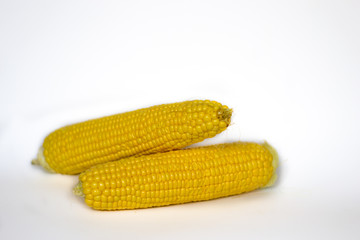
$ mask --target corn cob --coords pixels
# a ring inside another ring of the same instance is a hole
[[[270,186],[277,180],[275,171],[278,163],[277,152],[267,143],[262,144],[239,142],[211,146],[160,153],[138,157],[132,157],[118,161],[95,166],[82,173],[79,177],[79,182],[74,189],[75,194],[84,197],[87,205],[97,210],[113,210],[145,208],[213,199],[242,193],[265,187]]]
[[[53,132],[46,137],[38,153],[37,159],[33,160],[33,164],[40,164],[50,172],[55,172],[65,174],[77,174],[85,170],[94,165],[112,161],[131,156],[137,156],[183,148],[194,143],[199,142],[207,138],[212,137],[226,129],[230,122],[232,111],[226,106],[214,101],[204,100],[196,100],[177,103],[160,105],[120,114],[105,117],[63,127]]]

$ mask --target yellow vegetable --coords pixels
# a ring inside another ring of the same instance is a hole
[[[84,197],[87,205],[97,210],[113,210],[145,208],[213,199],[242,193],[272,185],[276,179],[275,171],[278,163],[278,158],[276,152],[270,145],[242,142],[231,143],[160,153],[137,157],[133,157],[92,167],[80,175],[78,184],[74,189],[75,194]]]
[[[183,148],[194,143],[199,142],[207,138],[212,137],[226,129],[230,122],[232,111],[226,106],[214,101],[204,100],[195,100],[177,103],[160,105],[120,114],[105,117],[63,127],[53,132],[46,137],[41,148],[39,149],[38,156],[33,162],[33,164],[39,164],[49,171],[65,174],[77,174],[95,165],[112,161],[131,156],[137,156]]]

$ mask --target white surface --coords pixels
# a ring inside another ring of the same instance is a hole
[[[0,239],[65,239],[98,239],[103,236],[113,239],[335,239],[360,239],[360,234],[360,150],[359,143],[360,127],[359,95],[360,79],[360,1],[72,1],[2,1],[0,3],[0,203]],[[274,188],[212,201],[144,210],[109,212],[93,211],[70,192],[78,177],[48,174],[29,164],[46,134],[63,125],[91,118],[157,104],[191,99],[213,99],[228,105],[234,109],[233,123],[229,129],[215,138],[201,143],[206,144],[235,140],[267,140],[280,152],[280,180]]]

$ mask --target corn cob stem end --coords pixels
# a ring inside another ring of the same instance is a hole
[[[39,165],[41,166],[47,171],[51,173],[55,173],[55,171],[51,168],[47,162],[46,163],[45,157],[43,153],[44,151],[43,147],[40,147],[37,155],[37,158],[33,159],[31,162],[31,164],[35,165]]]
[[[77,185],[73,188],[73,193],[77,196],[79,196],[85,198],[85,194],[83,192],[82,182],[80,180]]]
[[[271,154],[273,158],[272,162],[273,172],[271,179],[269,181],[263,188],[271,187],[276,182],[277,178],[277,176],[276,171],[279,164],[279,159],[277,151],[267,142],[265,141],[263,145]]]

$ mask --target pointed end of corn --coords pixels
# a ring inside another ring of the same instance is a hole
[[[39,165],[41,166],[47,171],[51,173],[55,173],[55,172],[48,164],[45,159],[45,157],[43,153],[44,151],[43,147],[40,147],[37,155],[37,158],[32,160],[31,163],[31,164],[35,165]]]
[[[77,185],[73,188],[73,192],[76,196],[83,197],[84,199],[85,195],[83,192],[82,182],[80,180]]]
[[[272,162],[273,172],[271,179],[269,181],[263,188],[271,187],[276,181],[278,177],[276,171],[279,164],[279,159],[277,151],[267,142],[265,141],[263,145],[271,154],[273,158]]]
[[[223,105],[221,109],[220,109],[218,113],[218,117],[220,121],[224,121],[228,127],[228,125],[230,125],[232,114],[233,110],[224,105]]]

